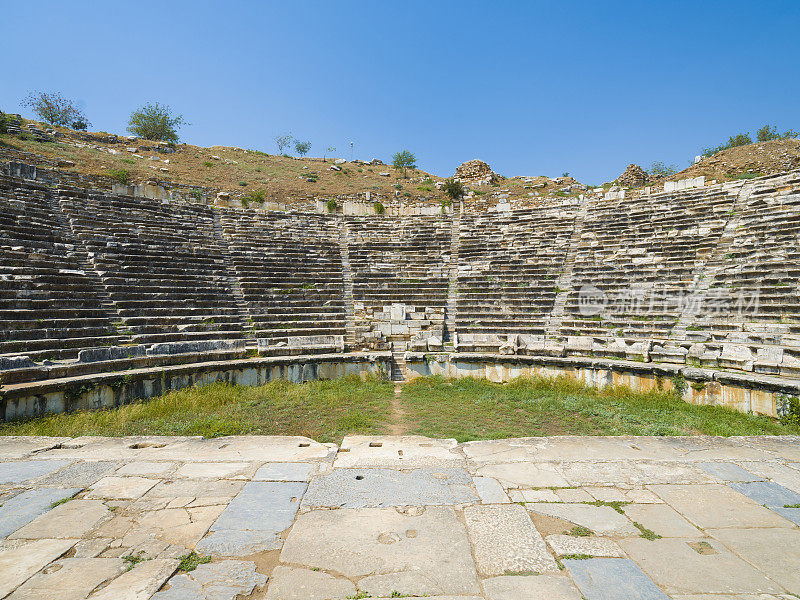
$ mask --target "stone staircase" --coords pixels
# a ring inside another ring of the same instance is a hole
[[[343,290],[345,313],[345,343],[347,347],[352,348],[357,344],[354,311],[353,286],[353,280],[349,252],[349,232],[347,222],[343,220],[339,227],[339,240],[342,269]]]
[[[462,209],[462,202],[453,203],[453,208],[451,230],[451,237],[449,271],[448,292],[444,333],[443,337],[443,341],[452,342],[456,331],[457,313],[458,275],[460,248],[460,229]]]
[[[576,258],[578,245],[582,236],[584,223],[588,208],[588,203],[584,202],[576,215],[567,253],[564,262],[563,269],[556,282],[556,296],[547,322],[546,339],[557,339],[565,313],[567,301],[573,286],[573,270]]]
[[[224,236],[221,217],[219,211],[213,211],[213,226],[215,238],[218,244],[227,276],[228,286],[230,287],[239,315],[241,322],[249,325],[251,321],[248,306],[234,268],[226,240]],[[251,330],[245,333],[250,337],[255,336]]]

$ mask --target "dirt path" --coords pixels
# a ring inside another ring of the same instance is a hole
[[[401,402],[400,397],[402,386],[401,384],[395,384],[394,395],[391,405],[391,420],[388,426],[388,435],[406,435],[408,431],[408,424],[406,421],[406,415]]]

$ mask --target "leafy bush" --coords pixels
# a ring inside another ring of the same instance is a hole
[[[373,206],[375,213],[381,215],[385,213],[385,209],[384,205],[380,202],[375,201],[377,202],[374,202]]]
[[[328,213],[335,213],[337,210],[338,206],[336,200],[332,199],[331,199],[327,201],[326,205]]]
[[[740,146],[747,145],[753,143],[748,133],[745,132],[730,136],[728,142],[717,147],[707,147],[702,150],[702,155],[709,157],[721,151]]]
[[[782,134],[778,132],[777,127],[766,124],[758,130],[756,135],[757,141],[762,142],[782,139],[786,139],[798,137],[798,132],[790,129]]]
[[[257,189],[259,190],[254,190],[243,196],[242,200],[243,204],[253,202],[259,204],[263,204],[266,199],[266,192],[262,189]]]
[[[126,169],[113,169],[108,171],[108,175],[117,182],[121,184],[126,185],[130,183],[130,179],[131,175],[130,171]]]
[[[295,150],[299,155],[304,156],[308,153],[311,147],[311,141],[305,141],[301,142],[300,140],[295,140],[295,145],[294,143]]]
[[[800,426],[800,399],[796,396],[780,398],[779,405],[780,423],[784,425],[791,425]]]
[[[84,120],[80,119],[75,121],[71,124],[71,128],[78,131],[85,131],[88,129],[89,123]]]
[[[7,132],[7,117],[5,113],[1,112],[0,113],[0,134],[6,134]]]
[[[651,165],[647,172],[651,179],[656,179],[664,177],[668,177],[677,174],[677,167],[674,165],[667,165],[660,161],[654,161]]]
[[[397,171],[402,170],[404,177],[407,176],[407,169],[416,169],[416,156],[407,150],[404,150],[396,153],[393,157],[392,165]]]
[[[452,200],[458,199],[463,196],[464,192],[464,187],[462,183],[452,178],[449,178],[445,180],[443,188],[444,193]]]
[[[54,126],[60,126],[65,127],[74,122],[80,122],[85,123],[87,127],[90,125],[82,111],[77,107],[73,101],[66,98],[57,92],[39,92],[32,92],[25,97],[21,103],[22,106],[28,107],[42,120]]]
[[[147,104],[133,112],[129,119],[128,131],[144,139],[163,141],[174,143],[179,139],[177,131],[180,127],[187,124],[181,115],[173,116],[170,106],[157,103]]]

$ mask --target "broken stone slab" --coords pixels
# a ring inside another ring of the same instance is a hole
[[[662,591],[655,584],[636,563],[629,559],[615,558],[594,558],[585,560],[571,559],[565,559],[563,562],[583,596],[592,600],[619,600],[623,598],[627,600],[669,600],[668,596]]]
[[[13,357],[0,357],[0,371],[18,369],[33,368],[37,365],[27,356],[15,356]]]
[[[115,499],[135,499],[140,497],[146,493],[157,484],[159,480],[140,477],[125,477],[110,476],[102,478],[90,487],[86,495],[87,498]]]
[[[83,461],[70,464],[66,467],[52,473],[41,478],[37,481],[37,485],[61,487],[70,485],[87,488],[97,482],[100,478],[114,470],[118,465],[118,463],[109,461]]]
[[[286,462],[284,463],[268,463],[259,468],[253,478],[253,481],[274,481],[297,482],[306,482],[310,480],[311,474],[315,467],[312,463],[296,463]]]
[[[581,594],[572,582],[566,577],[562,575],[524,575],[502,576],[486,579],[482,582],[487,600],[581,600]]]
[[[0,462],[0,485],[7,484],[18,484],[33,479],[48,475],[70,464],[72,461],[64,460],[25,460],[27,461]]]
[[[571,555],[588,555],[594,557],[625,557],[624,553],[617,543],[610,539],[599,537],[580,537],[558,534],[546,536],[547,544],[551,547],[554,553],[560,556]]]
[[[489,577],[511,573],[538,572],[556,572],[558,569],[553,558],[549,553],[542,537],[536,529],[524,507],[514,504],[498,506],[469,506],[464,509],[464,516],[478,569],[481,575]]]
[[[600,535],[612,535],[616,536],[639,535],[639,530],[624,516],[609,506],[596,506],[588,504],[546,503],[533,503],[525,505],[529,511],[564,520],[586,527]]]
[[[489,477],[478,476],[473,478],[473,482],[482,504],[497,504],[511,502],[500,483],[496,479]]]
[[[406,509],[382,508],[317,510],[300,515],[295,522],[283,546],[280,557],[281,562],[339,574],[356,582],[358,588],[371,594],[387,584],[382,575],[408,574],[403,592],[416,595],[472,595],[480,593],[476,572],[465,527],[450,506]]]
[[[158,592],[152,596],[152,600],[234,600],[241,595],[245,596],[251,594],[256,587],[262,586],[267,582],[267,577],[256,572],[256,566],[254,562],[233,560],[226,560],[200,565],[193,571],[176,575],[168,580],[169,589]]]
[[[312,479],[303,501],[303,508],[357,508],[403,506],[452,505],[476,502],[480,500],[470,488],[471,478],[464,469],[446,468],[421,468],[406,472],[377,468],[351,469],[338,468],[329,474]]]
[[[106,582],[124,573],[128,565],[127,561],[120,558],[64,558],[46,567],[40,572],[32,577],[19,587],[9,596],[7,600],[84,600],[92,590]]]
[[[139,562],[130,570],[115,579],[105,587],[91,594],[88,600],[149,600],[155,592],[159,590],[167,579],[174,573],[180,563],[177,559],[152,559]]]
[[[570,485],[560,469],[555,465],[547,463],[503,463],[501,464],[483,466],[476,471],[478,476],[491,477],[501,482],[507,487],[533,487],[537,488],[558,487],[565,487]]]
[[[198,462],[196,463],[188,463],[179,468],[175,474],[178,477],[190,478],[236,479],[244,479],[247,471],[251,473],[253,468],[250,463],[232,462]]]
[[[4,538],[46,512],[51,509],[53,503],[69,498],[80,492],[82,488],[38,488],[24,491],[5,501],[0,506],[0,538]]]
[[[4,598],[33,575],[68,551],[74,544],[76,540],[54,540],[48,539],[25,542],[6,543],[0,549],[0,597]]]

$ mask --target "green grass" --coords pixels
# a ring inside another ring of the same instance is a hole
[[[249,434],[272,435],[304,435],[323,442],[339,441],[346,433],[374,434],[384,432],[394,388],[392,384],[375,380],[363,381],[354,375],[337,380],[292,384],[285,381],[274,381],[259,387],[247,387],[218,384],[172,392],[160,397],[110,410],[85,411],[0,423],[0,435],[40,435],[63,436],[100,435],[107,436],[138,435],[201,435],[207,437]]]
[[[724,436],[769,434],[774,435],[798,433],[799,428],[782,424],[768,417],[743,414],[730,409],[686,403],[671,392],[642,394],[626,388],[608,388],[603,391],[586,387],[565,378],[549,379],[517,379],[505,384],[492,383],[484,379],[469,379],[448,380],[438,377],[416,379],[403,387],[401,398],[409,421],[410,433],[440,438],[452,437],[461,442],[470,440],[530,436],[561,435],[692,435],[703,434]]]
[[[800,427],[765,417],[743,414],[729,409],[688,404],[671,392],[639,394],[622,387],[599,391],[566,379],[518,379],[504,385],[476,379],[446,380],[438,377],[420,378],[403,386],[397,402],[406,433],[440,438],[453,437],[460,441],[529,436],[564,435],[720,435],[797,434]],[[348,433],[387,434],[391,429],[395,385],[386,381],[349,376],[342,379],[294,384],[278,380],[256,388],[218,384],[172,392],[157,398],[109,410],[76,412],[0,423],[0,435],[80,436],[85,435],[199,435],[211,438],[226,435],[303,435],[322,442],[337,442]],[[621,511],[624,503],[601,503]]]
[[[211,558],[207,556],[200,556],[193,551],[188,554],[181,557],[180,563],[177,570],[184,572],[190,572],[196,569],[200,565],[210,563]]]

